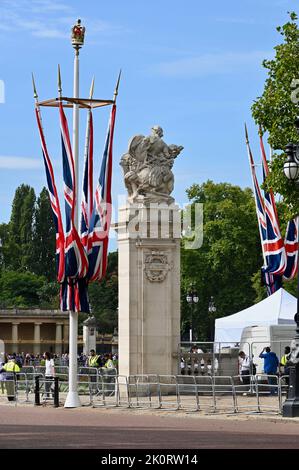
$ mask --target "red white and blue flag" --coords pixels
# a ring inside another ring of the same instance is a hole
[[[49,197],[52,211],[56,234],[56,267],[57,279],[59,283],[63,282],[65,275],[65,264],[64,247],[65,243],[63,226],[59,201],[52,163],[48,151],[44,135],[39,107],[36,104],[35,110],[37,122],[40,138],[44,162],[45,167],[48,190]]]
[[[47,150],[41,122],[39,107],[36,104],[36,115],[43,153],[50,199],[56,230],[56,244],[57,278],[61,285],[60,296],[60,304],[62,312],[68,310],[90,312],[88,296],[88,283],[95,280],[100,280],[106,274],[109,236],[112,210],[111,186],[112,178],[112,150],[116,108],[115,103],[111,111],[98,184],[93,199],[93,122],[91,109],[88,116],[86,146],[83,179],[83,191],[81,208],[80,237],[75,224],[76,191],[75,170],[66,116],[65,116],[62,103],[60,100],[59,107],[61,134],[65,207],[65,235],[64,233],[58,195],[55,183],[53,167]]]
[[[86,142],[85,155],[83,177],[82,193],[81,210],[81,215],[80,230],[81,240],[82,244],[87,251],[88,234],[90,222],[93,210],[93,118],[91,110],[89,110],[88,115],[86,134]]]
[[[112,208],[111,188],[112,178],[112,160],[113,140],[116,109],[115,103],[111,110],[107,133],[98,183],[96,188],[92,214],[89,227],[88,246],[88,258],[89,264],[88,277],[89,281],[101,280],[106,273],[107,265],[107,257],[109,237],[109,231],[111,222]]]
[[[281,276],[283,275],[287,265],[287,258],[283,239],[281,235],[278,218],[274,195],[272,190],[268,191],[264,191],[264,199],[266,223],[266,239],[263,246],[266,260],[266,264],[265,271],[272,274]],[[269,172],[262,136],[260,133],[260,144],[262,160],[263,176],[264,182]]]
[[[86,276],[88,269],[88,263],[87,256],[76,228],[74,219],[75,215],[76,197],[77,197],[76,193],[75,170],[67,122],[63,109],[62,103],[60,101],[59,107],[61,134],[63,171],[65,208],[65,217],[66,215],[65,226],[66,231],[65,240],[65,276],[72,278],[82,278]]]
[[[288,222],[287,228],[286,230],[285,241],[284,241],[287,259],[287,265],[284,274],[283,278],[286,280],[291,280],[296,276],[298,267],[298,229],[299,217],[297,217]]]
[[[266,287],[268,296],[272,294],[281,287],[282,283],[282,276],[274,274],[268,269],[269,255],[268,233],[267,226],[266,206],[262,195],[256,174],[255,165],[252,154],[248,138],[247,129],[245,125],[246,142],[252,178],[256,208],[257,217],[260,236],[263,256],[264,260],[264,265],[261,269],[262,280]]]

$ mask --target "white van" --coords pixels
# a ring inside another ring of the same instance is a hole
[[[292,325],[280,325],[258,326],[251,326],[243,328],[240,344],[240,351],[243,350],[246,354],[250,351],[253,356],[253,361],[257,366],[257,373],[263,373],[264,360],[258,357],[264,347],[271,346],[271,351],[275,352],[278,357],[279,361],[283,355],[285,346],[290,346],[291,341],[294,337],[296,332],[296,323]]]

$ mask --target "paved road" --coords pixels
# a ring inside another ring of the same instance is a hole
[[[198,414],[150,412],[145,411],[90,409],[84,408],[72,410],[68,409],[38,408],[30,406],[20,406],[16,408],[5,406],[0,408],[0,449],[7,449],[15,448],[24,449],[37,448],[58,449],[75,449],[79,448],[92,449],[239,449],[247,448],[268,449],[299,449],[299,422],[260,417],[256,418],[216,417],[203,417]]]

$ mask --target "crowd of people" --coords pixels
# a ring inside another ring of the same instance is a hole
[[[45,366],[45,353],[41,354],[26,353],[22,352],[23,353],[2,354],[2,359],[0,358],[3,364],[3,358],[6,358],[6,363],[8,357],[13,358],[19,367],[32,366]],[[113,362],[116,369],[118,365],[118,354],[105,353],[97,355],[97,367],[105,367],[106,363],[110,358]],[[49,353],[54,362],[55,366],[69,366],[69,353],[58,354],[54,353]],[[78,366],[84,367],[88,367],[88,363],[89,355],[82,353],[78,355]]]
[[[65,353],[61,355],[57,354],[52,354],[48,351],[43,354],[17,353],[10,354],[0,353],[0,393],[2,394],[7,393],[7,397],[9,401],[15,401],[15,383],[22,368],[30,366],[39,366],[44,367],[44,375],[47,380],[45,382],[45,391],[46,397],[50,397],[51,388],[55,374],[55,367],[68,366],[69,364],[69,355]],[[117,370],[118,366],[118,355],[109,353],[101,354],[96,354],[96,351],[92,349],[88,355],[81,353],[78,357],[78,366],[91,368],[104,368]]]

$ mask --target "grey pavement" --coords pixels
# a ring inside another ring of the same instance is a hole
[[[61,408],[55,409],[49,406],[43,407],[34,407],[30,405],[13,407],[9,406],[1,406],[0,413],[0,449],[16,448],[23,449],[36,449],[40,448],[51,449],[209,449],[241,449],[245,448],[268,449],[299,449],[299,420],[285,419],[276,416],[214,415],[209,416],[198,413],[174,412],[147,410],[139,410],[91,408],[67,409]]]

